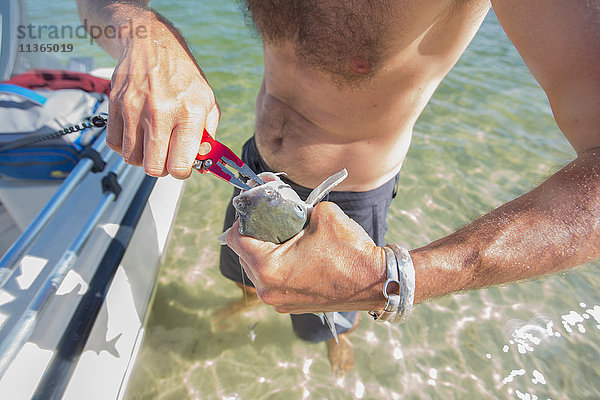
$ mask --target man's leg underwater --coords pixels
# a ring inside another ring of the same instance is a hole
[[[367,192],[331,192],[325,200],[334,202],[351,218],[361,225],[379,247],[384,245],[384,236],[387,230],[386,217],[388,208],[395,194],[396,177],[380,187]],[[291,315],[294,332],[301,339],[312,342],[329,341],[329,354],[333,369],[347,370],[353,366],[352,346],[344,334],[348,333],[358,325],[358,312],[341,312],[342,316],[348,320],[352,325],[349,329],[336,324],[336,330],[340,338],[340,345],[336,343],[327,324],[323,324],[321,318],[314,314]],[[230,315],[244,310],[257,304],[258,300],[252,283],[247,276],[239,263],[239,257],[227,246],[222,246],[220,256],[220,269],[222,274],[235,282],[244,289],[247,298],[233,304],[223,310],[223,314]],[[271,170],[259,156],[253,137],[243,146],[242,159],[257,173]],[[223,231],[232,226],[235,220],[235,210],[229,201],[226,213]],[[295,184],[287,181],[303,200],[307,198],[312,190]],[[240,192],[236,188],[234,197]]]
[[[255,307],[261,304],[253,284],[247,276],[239,263],[239,257],[227,246],[221,246],[220,261],[219,266],[222,274],[227,278],[235,282],[237,286],[243,290],[241,298],[215,311],[213,321],[217,330],[226,330],[230,324],[231,318],[240,313]],[[235,210],[230,202],[227,209],[224,224],[224,230],[230,227],[233,223],[235,219]],[[238,194],[239,190],[235,189],[234,196]]]
[[[219,267],[222,274],[227,278],[234,281],[243,291],[243,296],[240,300],[230,304],[223,308],[218,310],[219,315],[215,315],[215,320],[218,320],[217,326],[225,326],[228,318],[255,306],[260,304],[254,286],[239,263],[239,258],[237,254],[227,246],[221,246],[220,259]],[[258,173],[271,171],[259,154],[255,144],[254,137],[252,137],[243,145],[241,158],[254,172]],[[224,231],[232,226],[236,218],[236,213],[231,201],[229,201],[226,211],[223,229]],[[236,188],[233,193],[232,198],[239,194],[240,190]]]
[[[366,192],[331,192],[325,200],[336,203],[347,215],[361,225],[378,246],[384,246],[384,236],[387,230],[386,215],[396,191],[397,176],[377,189]],[[358,312],[340,312],[352,325],[349,329],[336,324],[339,343],[335,342],[327,325],[323,325],[321,319],[314,314],[291,315],[292,322],[296,335],[305,340],[312,342],[328,341],[328,353],[331,365],[333,371],[343,372],[353,368],[354,362],[352,345],[346,335],[356,328],[358,324]],[[305,188],[297,188],[293,184],[292,187],[300,193]]]

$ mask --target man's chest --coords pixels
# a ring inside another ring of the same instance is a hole
[[[461,7],[466,0],[344,0],[248,0],[248,10],[257,29],[267,45],[292,44],[300,60],[312,66],[335,75],[368,75],[376,72],[397,49],[413,41],[429,29],[435,21],[451,14],[456,7]]]

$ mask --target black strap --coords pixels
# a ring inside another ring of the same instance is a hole
[[[115,196],[114,200],[117,199],[121,191],[121,186],[118,182],[118,176],[113,172],[109,172],[103,177],[102,182],[102,187],[103,193],[112,192]]]
[[[93,161],[93,165],[91,169],[93,173],[101,172],[105,169],[106,163],[102,158],[99,152],[94,149],[90,147],[86,147],[79,155],[80,159],[87,158],[91,159]]]

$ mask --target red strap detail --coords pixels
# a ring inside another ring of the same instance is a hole
[[[60,70],[40,69],[36,69],[12,77],[5,82],[30,89],[41,88],[45,88],[53,90],[62,89],[80,89],[89,92],[95,92],[109,95],[110,91],[110,80],[93,76],[86,73]]]

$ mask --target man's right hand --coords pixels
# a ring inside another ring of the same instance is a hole
[[[180,179],[188,178],[192,165],[199,148],[203,127],[214,136],[219,121],[220,111],[212,90],[200,68],[195,62],[183,40],[174,30],[150,11],[145,11],[143,17],[138,16],[133,19],[134,34],[121,39],[121,54],[113,75],[110,99],[107,143],[110,148],[121,154],[128,164],[143,166],[146,173],[153,176],[164,176],[168,174]],[[136,30],[136,26],[144,26],[145,30]]]

